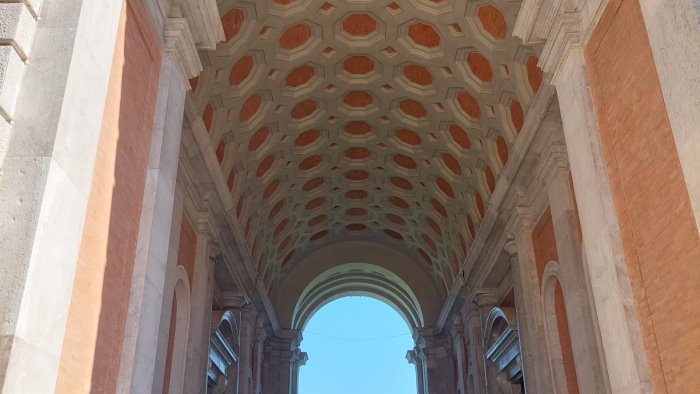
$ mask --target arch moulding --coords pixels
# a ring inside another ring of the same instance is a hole
[[[270,295],[274,307],[281,327],[286,328],[302,329],[308,320],[316,311],[329,302],[346,295],[366,295],[383,301],[395,308],[412,328],[434,325],[441,309],[443,297],[432,278],[417,262],[395,249],[374,242],[357,240],[332,244],[319,249],[300,259],[278,285],[274,287]]]

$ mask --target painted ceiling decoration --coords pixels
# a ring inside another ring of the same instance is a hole
[[[196,100],[234,204],[250,252],[268,286],[304,253],[339,239],[358,238],[369,239],[398,248],[413,256],[448,290],[472,242],[511,147],[523,125],[528,106],[543,80],[537,57],[541,49],[524,46],[510,34],[520,6],[519,1],[415,0],[269,0],[265,1],[225,0],[219,2],[226,39],[215,51],[202,52],[205,70],[198,79],[191,81]]]

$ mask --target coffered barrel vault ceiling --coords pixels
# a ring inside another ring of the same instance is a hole
[[[228,187],[251,254],[268,286],[303,254],[330,242],[351,238],[369,239],[404,250],[433,274],[437,282],[449,288],[481,222],[489,198],[521,127],[530,102],[540,86],[543,72],[537,67],[539,48],[526,47],[510,34],[521,3],[517,1],[415,0],[378,1],[318,0],[223,1],[219,5],[226,38],[215,50],[201,53],[206,68],[198,79],[191,81],[196,101]]]

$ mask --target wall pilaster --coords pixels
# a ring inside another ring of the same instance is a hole
[[[486,322],[491,311],[497,304],[498,300],[498,295],[495,289],[490,289],[481,288],[473,290],[470,297],[473,303],[476,306],[478,319],[478,332],[474,327],[472,332],[473,338],[478,346],[475,346],[475,356],[481,366],[480,372],[481,388],[479,392],[490,393],[496,391],[496,371],[485,356],[485,352],[487,343],[485,338]]]
[[[454,358],[456,373],[455,379],[457,392],[465,393],[465,387],[468,380],[466,375],[467,371],[467,367],[464,362],[469,358],[465,355],[465,338],[464,334],[465,328],[459,313],[455,313],[453,316],[449,331],[450,341],[452,345],[451,350]]]
[[[522,207],[518,211],[520,227],[514,239],[505,244],[505,249],[509,256],[515,300],[521,350],[521,355],[523,364],[525,388],[528,393],[554,393],[551,377],[544,334],[544,322],[542,314],[542,303],[530,235],[529,209]]]
[[[416,372],[417,394],[428,394],[427,369],[427,356],[423,348],[417,345],[414,349],[407,351],[406,358],[409,363],[414,365]]]
[[[306,353],[300,351],[299,346],[302,339],[300,330],[289,330],[281,329],[278,333],[268,338],[265,343],[264,357],[263,362],[264,373],[263,390],[264,394],[297,394],[298,386],[297,388],[299,367],[303,365],[307,359]]]
[[[209,235],[206,231],[209,221],[204,219],[200,222],[197,246],[197,253],[191,297],[191,306],[189,332],[187,348],[187,357],[183,393],[195,393],[202,392],[206,387],[206,377],[208,357],[208,348],[211,325],[212,299],[214,279],[214,266],[221,257],[221,252],[217,244],[209,240]]]
[[[257,318],[257,314],[253,305],[248,305],[243,307],[240,325],[240,358],[239,371],[240,375],[238,391],[239,394],[252,394],[254,391],[255,382],[253,379],[253,372],[254,368],[253,364],[255,345],[254,347],[255,337],[255,331]]]
[[[604,359],[599,352],[600,342],[597,319],[592,308],[592,295],[590,291],[588,274],[585,269],[585,261],[581,246],[578,220],[572,193],[569,184],[569,175],[564,149],[558,149],[555,144],[551,149],[550,173],[546,181],[546,186],[552,218],[561,274],[560,280],[564,294],[567,315],[579,387],[584,392],[609,393]]]
[[[262,380],[264,364],[265,350],[265,345],[268,335],[267,330],[265,329],[262,317],[258,316],[256,323],[254,334],[253,363],[252,367],[253,371],[253,381],[252,386],[249,391],[254,394],[262,394],[262,386],[263,382]]]
[[[582,48],[572,47],[564,59],[558,77],[554,82],[557,88],[570,166],[580,214],[580,219],[587,262],[588,275],[598,319],[611,390],[616,393],[651,392],[650,381],[646,358],[622,247],[619,225],[612,199],[612,194],[601,148],[600,137],[585,69]]]
[[[423,380],[426,384],[427,388],[426,394],[443,394],[454,393],[456,389],[455,384],[454,367],[451,349],[452,345],[448,334],[441,333],[437,333],[431,328],[426,329],[420,329],[414,334],[415,346],[421,350],[415,353],[420,357],[423,368]]]
[[[173,218],[173,212],[185,97],[189,85],[182,80],[182,67],[175,52],[167,50],[162,62],[154,129],[148,168],[137,248],[129,301],[129,313],[126,325],[118,386],[119,392],[146,392],[152,387],[156,358],[158,328],[160,323],[160,311],[163,304],[171,226]]]

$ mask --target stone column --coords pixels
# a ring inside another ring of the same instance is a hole
[[[32,38],[29,31],[9,23],[7,13],[2,12],[3,38],[17,41],[16,48],[24,48],[27,64],[22,73],[22,60],[5,45],[0,53],[3,71],[2,107],[13,123],[0,119],[0,151],[2,171],[0,178],[0,275],[3,281],[0,290],[0,386],[7,392],[45,393],[54,391],[82,237],[97,149],[122,6],[122,2],[99,2],[87,0],[55,0],[48,2],[37,0],[4,7],[20,7],[27,3],[39,17]],[[26,10],[16,9],[19,23],[23,26],[34,24]],[[27,34],[20,37],[6,37],[14,32]],[[37,324],[37,318],[51,324]]]
[[[298,394],[298,386],[299,370],[301,366],[305,365],[308,360],[308,356],[307,353],[303,352],[297,347],[293,352],[292,358],[291,371],[291,394]]]
[[[421,347],[424,355],[423,362],[425,374],[425,382],[427,386],[426,394],[451,394],[456,391],[454,373],[454,368],[451,349],[451,344],[448,336],[442,333],[435,333],[433,329],[418,329],[415,335],[417,345]]]
[[[483,338],[486,330],[485,324],[491,311],[496,305],[498,301],[497,293],[492,289],[476,289],[472,294],[472,301],[476,306],[478,310],[478,333],[474,329],[473,336],[479,347],[475,349],[476,355],[481,364],[482,368],[481,370],[482,374],[479,378],[483,379],[481,385],[483,393],[495,393],[497,385],[495,369],[486,358],[484,354],[487,345],[487,338]]]
[[[561,274],[560,278],[564,296],[578,383],[582,392],[606,393],[610,390],[604,361],[599,350],[601,346],[597,320],[592,307],[592,296],[590,292],[588,275],[585,270],[577,219],[572,192],[569,185],[567,157],[556,157],[565,154],[563,149],[553,149],[558,152],[553,154],[550,172],[546,185],[552,217]]]
[[[224,308],[233,312],[238,324],[238,339],[237,348],[233,348],[237,353],[238,360],[235,364],[231,366],[227,372],[227,377],[228,381],[225,392],[227,394],[248,394],[241,389],[243,382],[250,376],[244,372],[249,369],[250,361],[250,349],[243,339],[250,340],[250,324],[246,324],[245,319],[251,313],[245,312],[251,308],[249,296],[243,291],[223,291],[221,298],[221,303]]]
[[[506,243],[505,250],[510,255],[510,263],[516,306],[516,311],[523,364],[525,389],[529,393],[555,393],[549,365],[545,334],[543,310],[539,280],[536,269],[534,254],[531,238],[531,223],[528,207],[516,207],[517,220],[512,240]]]
[[[458,313],[454,315],[450,330],[450,335],[452,346],[452,351],[455,362],[457,375],[456,377],[457,391],[461,390],[464,394],[467,380],[465,374],[467,367],[464,365],[466,358],[464,354],[464,325],[462,324],[462,320]]]
[[[172,308],[172,302],[174,301],[175,273],[178,261],[179,249],[179,245],[181,237],[181,226],[184,209],[184,201],[181,184],[176,188],[171,227],[169,238],[168,254],[166,268],[163,295],[161,302],[162,307],[159,313],[160,314],[156,348],[155,368],[152,388],[150,392],[159,393],[163,391],[168,343],[170,336],[170,323]]]
[[[165,52],[162,63],[147,176],[129,300],[129,312],[126,323],[118,385],[118,392],[148,392],[153,384],[156,359],[158,329],[160,322],[167,268],[169,239],[171,229],[184,109],[186,92],[191,88],[184,76],[193,76],[197,69],[189,70],[179,59],[189,57],[199,62],[198,54],[190,37],[184,37],[188,30],[184,24],[174,24],[169,20],[166,24]],[[183,47],[175,45],[178,39],[190,39],[189,53],[184,53]]]
[[[240,343],[239,366],[240,375],[239,384],[239,394],[252,394],[255,384],[253,377],[253,360],[255,357],[253,353],[254,349],[254,342],[256,341],[255,334],[257,315],[254,305],[250,304],[243,307],[242,312],[240,326]]]
[[[478,304],[474,302],[472,297],[468,297],[462,310],[462,319],[464,323],[465,334],[469,341],[468,366],[467,364],[468,378],[466,384],[474,394],[486,394],[484,364],[484,355],[482,339],[481,318]],[[470,385],[470,380],[473,385]]]
[[[265,346],[264,358],[263,362],[264,374],[263,390],[265,394],[296,394],[297,390],[298,372],[300,364],[306,362],[306,354],[299,350],[299,345],[302,339],[301,332],[297,330],[280,329],[277,334],[267,339]]]
[[[623,250],[619,226],[613,202],[611,188],[606,170],[597,123],[583,58],[582,47],[572,47],[565,50],[559,71],[552,80],[557,90],[572,177],[575,187],[587,263],[585,267],[588,273],[603,346],[603,353],[612,392],[627,392],[644,393],[651,392],[649,372]]]
[[[412,350],[408,350],[406,357],[408,362],[414,365],[416,370],[417,388],[417,394],[428,394],[427,382],[426,375],[427,377],[426,364],[426,356],[422,348],[417,346]]]
[[[207,232],[209,220],[200,220],[193,283],[191,294],[191,309],[187,351],[187,357],[183,393],[199,393],[206,390],[206,379],[208,360],[209,339],[211,331],[211,321],[214,273],[215,262],[220,258],[220,248],[209,240],[209,236]]]
[[[265,349],[265,343],[267,339],[267,332],[263,324],[262,317],[258,316],[254,333],[254,345],[253,349],[254,353],[253,359],[254,361],[253,366],[253,381],[251,389],[250,387],[250,392],[254,394],[262,394],[262,373],[264,365]]]

